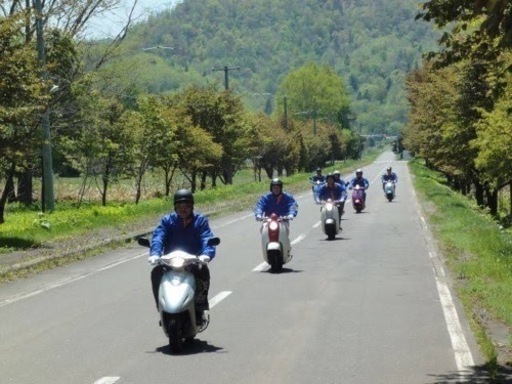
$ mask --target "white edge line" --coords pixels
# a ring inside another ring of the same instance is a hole
[[[119,377],[104,377],[94,382],[94,384],[112,384],[116,382],[121,378]]]
[[[212,308],[218,304],[223,300],[229,296],[232,292],[233,291],[222,291],[211,299],[209,301],[210,308]]]
[[[457,312],[453,303],[449,289],[446,284],[442,282],[436,277],[435,278],[437,287],[442,307],[455,356],[455,358],[458,370],[462,373],[470,367],[474,366],[474,361],[460,324]]]

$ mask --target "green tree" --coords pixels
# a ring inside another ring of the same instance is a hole
[[[347,90],[342,80],[334,71],[331,67],[310,62],[296,70],[289,73],[280,84],[276,96],[277,103],[276,114],[281,116],[284,112],[284,101],[286,96],[287,104],[287,115],[303,120],[308,119],[317,119],[320,117],[335,116],[337,122],[344,118],[343,113],[348,112],[350,100]]]
[[[47,84],[40,80],[35,49],[24,42],[23,17],[21,13],[10,18],[0,19],[0,51],[4,54],[0,64],[0,126],[0,151],[1,155],[0,168],[0,175],[7,180],[0,199],[0,224],[5,221],[4,213],[6,204],[14,189],[14,178],[16,171],[25,168],[37,159],[37,148],[41,143],[41,137],[37,129],[39,118],[48,105],[48,98],[45,94]]]

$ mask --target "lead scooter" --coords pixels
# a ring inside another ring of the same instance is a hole
[[[338,204],[330,199],[320,203],[322,205],[321,210],[321,220],[323,232],[328,236],[328,240],[333,240],[337,234],[341,231],[340,220],[340,213],[338,208]]]
[[[286,217],[280,217],[275,214],[272,214],[268,217],[261,217],[262,225],[260,230],[261,234],[261,239],[263,258],[271,267],[270,271],[274,273],[281,272],[283,265],[287,263],[292,259],[290,242],[289,237],[289,219]]]
[[[165,334],[169,340],[169,347],[173,353],[177,353],[181,351],[185,341],[190,341],[199,333],[205,330],[209,323],[209,316],[204,319],[197,319],[197,314],[195,308],[195,301],[196,281],[194,272],[205,264],[197,256],[180,250],[176,250],[164,255],[158,260],[158,264],[163,266],[164,272],[160,283],[158,295],[158,309],[160,313],[160,322]],[[208,240],[208,245],[216,246],[221,243],[219,237],[214,237]],[[150,247],[150,240],[143,238],[138,238],[138,244],[146,247]]]

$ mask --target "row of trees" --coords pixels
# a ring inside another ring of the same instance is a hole
[[[112,80],[104,77],[109,71],[85,71],[82,58],[83,51],[69,35],[57,29],[46,30],[49,82],[41,80],[35,47],[24,39],[25,13],[0,19],[0,46],[6,58],[0,65],[4,76],[0,82],[0,177],[5,183],[0,200],[0,223],[4,221],[5,205],[23,195],[27,204],[32,203],[31,179],[33,174],[40,177],[41,115],[46,111],[51,116],[53,153],[60,174],[68,175],[72,172],[82,177],[82,186],[76,197],[80,204],[87,186],[94,180],[101,194],[103,206],[107,204],[110,187],[119,179],[132,179],[135,185],[134,200],[139,202],[145,173],[152,169],[161,169],[165,179],[161,181],[166,195],[170,194],[173,179],[177,172],[184,176],[193,190],[216,186],[218,182],[232,184],[234,175],[251,159],[259,180],[263,169],[268,177],[285,172],[289,175],[299,170],[307,170],[334,158],[359,154],[359,141],[343,122],[348,120],[349,102],[343,83],[329,67],[310,64],[299,74],[316,76],[308,81],[315,97],[306,101],[303,107],[311,110],[321,106],[318,114],[293,116],[253,114],[245,110],[239,96],[229,90],[218,91],[215,86],[190,86],[174,93],[155,95],[140,95],[137,89],[121,88],[112,93]],[[305,97],[300,90],[282,87],[297,104]],[[18,185],[16,197],[14,183],[17,178]],[[331,116],[326,121],[320,116]],[[329,100],[337,93],[339,97]],[[49,92],[50,87],[58,91]]]
[[[500,190],[512,184],[512,123],[510,116],[512,109],[512,59],[509,16],[503,13],[505,1],[465,2],[453,0],[441,2],[435,1],[425,2],[423,12],[418,16],[433,21],[442,28],[452,22],[452,29],[446,32],[440,42],[443,48],[440,54],[431,54],[422,69],[414,71],[408,76],[407,87],[412,108],[408,125],[404,132],[404,142],[407,147],[426,160],[427,164],[443,172],[451,185],[466,194],[471,192],[481,206],[488,206],[493,216],[498,214],[498,198]]]

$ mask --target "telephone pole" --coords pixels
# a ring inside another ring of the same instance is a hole
[[[225,90],[227,90],[229,89],[228,80],[228,72],[231,70],[238,70],[241,68],[239,67],[229,67],[225,66],[222,68],[213,68],[212,71],[224,71],[224,80]]]
[[[42,156],[43,160],[42,168],[43,166],[43,210],[54,211],[54,195],[53,172],[52,156],[51,137],[48,106],[42,116],[41,123],[43,134]],[[44,34],[42,11],[42,5],[41,0],[34,0],[34,5],[36,13],[36,35],[37,43],[38,59],[41,69],[41,74],[42,80],[46,83],[48,79],[48,72],[46,66],[46,58]]]

